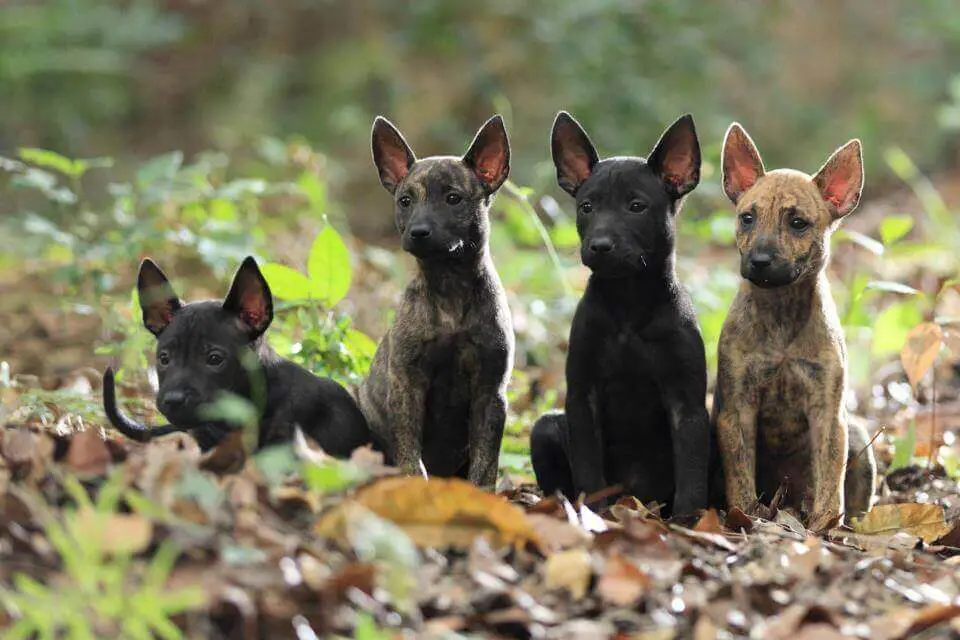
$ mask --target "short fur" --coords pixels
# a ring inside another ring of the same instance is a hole
[[[828,262],[830,234],[857,205],[863,182],[861,143],[854,139],[836,151],[814,177],[789,169],[766,172],[760,154],[745,131],[735,122],[726,133],[722,155],[723,189],[738,211],[736,241],[740,256],[743,281],[722,329],[714,413],[729,505],[751,510],[759,497],[770,500],[783,480],[788,480],[787,505],[804,510],[815,528],[830,525],[846,509],[847,516],[859,516],[870,508],[875,478],[875,460],[862,427],[850,434],[843,399],[846,383],[846,356],[844,338],[825,271]]]
[[[698,185],[700,173],[700,149],[692,117],[685,115],[668,128],[647,158],[621,157],[601,160],[586,133],[568,113],[559,113],[554,124],[551,143],[559,185],[576,199],[582,261],[593,271],[572,323],[566,369],[567,393],[565,412],[548,413],[536,422],[531,433],[531,452],[538,483],[544,492],[562,491],[573,499],[580,492],[590,493],[621,483],[626,494],[665,505],[664,513],[687,514],[706,506],[711,439],[705,401],[707,380],[704,347],[691,299],[677,279],[675,271],[675,219],[686,195]]]
[[[506,388],[512,367],[514,338],[506,296],[488,250],[489,225],[488,212],[493,198],[509,174],[509,144],[501,117],[495,115],[480,130],[463,158],[442,156],[417,159],[399,131],[383,117],[375,119],[372,136],[373,157],[383,186],[394,198],[396,222],[405,250],[417,257],[418,273],[406,288],[395,321],[379,345],[369,375],[360,389],[360,404],[374,432],[381,437],[401,468],[412,473],[422,472],[421,464],[430,475],[463,477],[476,484],[489,487],[495,484],[506,411]]]
[[[145,325],[157,338],[158,408],[172,424],[156,427],[144,427],[121,413],[117,407],[113,371],[108,368],[104,377],[104,408],[109,421],[126,436],[139,441],[178,431],[190,431],[204,451],[214,446],[233,429],[228,423],[204,419],[202,406],[215,401],[225,391],[256,402],[259,396],[265,400],[259,430],[259,447],[289,440],[296,424],[329,454],[345,458],[356,448],[372,440],[365,419],[350,394],[335,381],[319,377],[278,356],[262,336],[273,318],[272,295],[253,258],[248,256],[240,266],[226,300],[182,303],[158,266],[148,258],[142,262],[137,285]]]

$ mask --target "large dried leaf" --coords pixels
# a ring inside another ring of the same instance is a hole
[[[108,553],[117,554],[129,554],[141,552],[148,547],[153,535],[153,524],[151,520],[136,514],[105,514],[97,512],[90,508],[85,508],[80,510],[69,519],[69,525],[75,537],[88,542],[97,540],[99,548]]]
[[[586,595],[592,574],[592,566],[589,552],[584,549],[573,549],[554,554],[547,560],[543,568],[545,586],[549,589],[566,589],[574,599],[580,599]]]
[[[349,517],[348,504],[359,504],[380,517],[392,521],[403,529],[417,545],[424,547],[450,547],[469,548],[478,536],[487,538],[496,545],[539,543],[538,538],[523,510],[499,497],[483,491],[465,480],[434,478],[428,480],[419,476],[383,477],[360,489],[351,501],[339,505],[323,515],[316,525],[316,532],[327,537],[339,537],[344,528],[344,519]]]
[[[911,385],[915,388],[931,368],[934,363],[943,343],[943,333],[941,327],[934,323],[923,323],[913,328],[907,335],[905,343],[901,352],[901,362]]]
[[[65,465],[80,476],[101,476],[105,474],[112,460],[112,457],[106,444],[100,434],[100,429],[88,428],[74,435],[70,442],[65,461]]]
[[[616,606],[631,606],[637,603],[645,592],[652,584],[652,579],[632,562],[620,554],[616,553],[607,558],[603,571],[597,583],[597,592],[607,602]]]
[[[902,532],[919,537],[929,544],[951,531],[949,525],[945,522],[943,506],[933,504],[892,504],[876,506],[861,519],[855,523],[854,530],[858,533],[872,535],[892,535]]]

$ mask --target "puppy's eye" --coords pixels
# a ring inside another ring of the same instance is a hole
[[[170,357],[168,353],[164,351],[157,354],[157,361],[160,366],[167,366],[170,361]]]
[[[398,204],[404,208],[409,207],[412,203],[412,198],[407,195],[403,195],[398,200]]]
[[[207,355],[206,359],[206,363],[210,366],[218,366],[223,363],[224,359],[222,355],[216,352],[212,352]]]
[[[636,213],[640,213],[644,211],[647,207],[645,203],[638,201],[634,201],[630,203],[629,208],[630,211]]]
[[[591,213],[593,208],[591,203],[588,201],[584,201],[579,206],[579,211],[583,214],[587,214]]]
[[[446,201],[448,204],[453,206],[458,204],[464,199],[459,194],[455,193],[449,193],[446,197]]]
[[[745,227],[749,227],[753,225],[754,221],[754,215],[751,213],[744,213],[739,216],[741,226]]]
[[[790,228],[796,231],[802,231],[807,229],[810,225],[810,223],[802,218],[795,216],[791,218],[790,223]]]

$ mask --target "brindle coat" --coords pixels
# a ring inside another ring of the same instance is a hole
[[[861,426],[850,436],[843,398],[846,385],[846,353],[842,328],[825,274],[831,233],[859,202],[863,179],[860,141],[854,139],[835,152],[814,177],[788,168],[766,172],[757,149],[745,131],[735,122],[726,133],[722,155],[723,189],[738,211],[736,238],[744,280],[723,326],[718,349],[718,372],[714,414],[729,505],[751,510],[759,496],[769,501],[783,480],[788,479],[787,504],[805,510],[815,528],[827,525],[840,515],[859,516],[871,507],[876,463]]]
[[[405,249],[417,258],[418,272],[405,291],[393,325],[379,344],[369,376],[360,389],[360,405],[374,432],[381,436],[400,467],[409,472],[422,472],[421,464],[430,475],[463,477],[480,486],[494,485],[497,475],[500,445],[506,416],[506,388],[512,367],[514,339],[506,296],[488,250],[489,223],[488,211],[494,195],[509,175],[509,142],[500,116],[493,117],[481,129],[464,157],[431,157],[417,160],[399,131],[383,118],[377,118],[373,130],[373,155],[383,186],[394,196],[397,226]]]

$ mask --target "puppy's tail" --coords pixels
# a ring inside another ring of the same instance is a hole
[[[156,427],[149,427],[139,423],[122,413],[116,403],[116,397],[114,373],[111,367],[106,367],[103,378],[103,405],[106,416],[112,425],[125,436],[139,442],[145,442],[156,436],[166,435],[180,430],[170,424]]]

